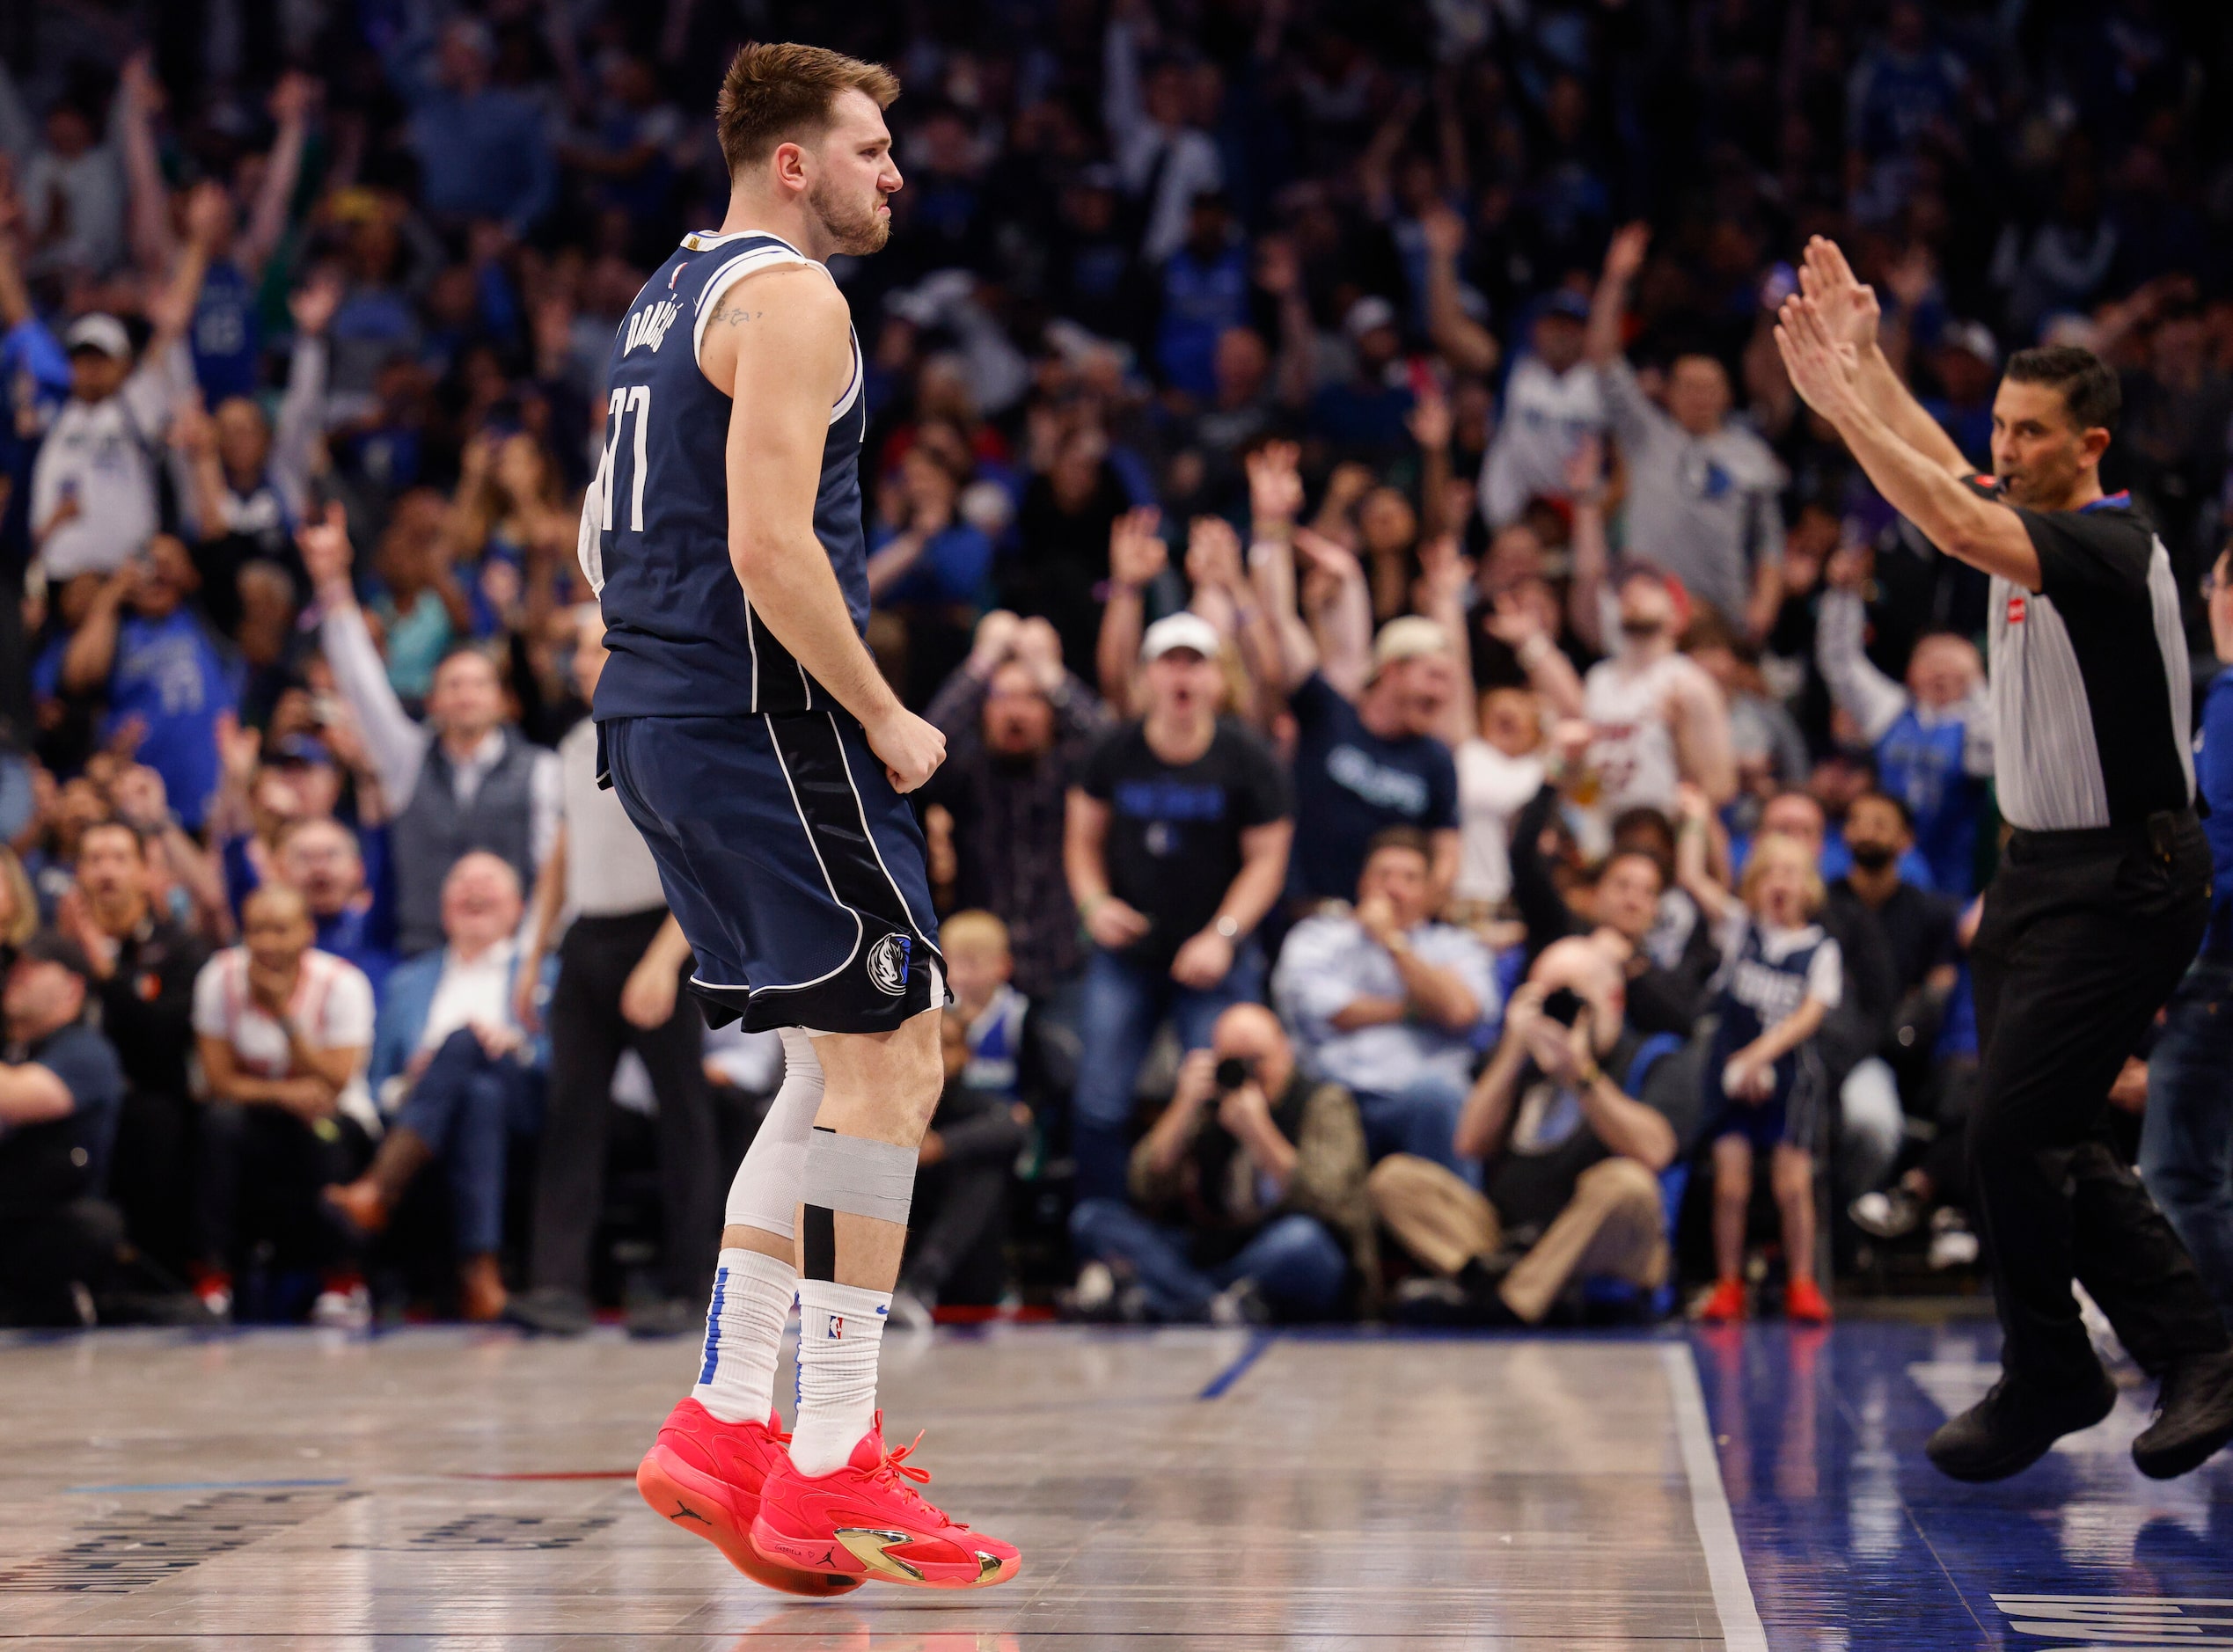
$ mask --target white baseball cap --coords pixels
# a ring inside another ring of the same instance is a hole
[[[1220,654],[1222,640],[1218,631],[1209,621],[1189,610],[1167,616],[1147,628],[1141,641],[1140,656],[1143,662],[1153,661],[1175,649],[1193,650],[1205,659],[1213,660]]]
[[[128,360],[132,353],[128,335],[122,323],[114,317],[105,313],[93,313],[83,317],[71,325],[64,337],[65,351],[73,353],[80,349],[92,349],[116,361]]]
[[[1942,346],[1966,351],[1990,369],[2000,365],[1999,346],[1994,333],[1981,321],[1957,320],[1947,324],[1940,333],[1939,342]]]
[[[1397,320],[1397,313],[1394,305],[1386,298],[1376,295],[1366,295],[1357,299],[1347,311],[1343,321],[1344,331],[1353,341],[1380,328],[1395,326]]]

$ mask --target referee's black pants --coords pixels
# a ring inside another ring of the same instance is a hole
[[[719,1163],[712,1106],[701,1064],[703,1023],[685,986],[678,991],[676,1011],[657,1028],[635,1027],[621,1013],[622,988],[668,914],[663,908],[638,913],[575,918],[560,947],[560,969],[545,1015],[552,1044],[544,1127],[537,1173],[530,1273],[531,1285],[587,1294],[590,1284],[590,1248],[603,1205],[608,1114],[615,1068],[625,1049],[634,1048],[648,1071],[656,1105],[656,1144],[663,1208],[663,1284],[670,1298],[694,1298],[709,1288],[718,1237]]]
[[[2098,1383],[2099,1370],[2069,1286],[2075,1275],[2105,1312],[2127,1350],[2146,1371],[2157,1374],[2179,1356],[2225,1347],[2228,1334],[2183,1245],[2105,1135],[2106,1094],[2119,1070],[2196,953],[2207,920],[2211,859],[2207,839],[2192,814],[2157,815],[2143,828],[2014,835],[1986,899],[1971,958],[1980,1043],[1979,1088],[1968,1127],[1973,1213],[1986,1243],[2003,1335],[2003,1368],[2028,1384]]]

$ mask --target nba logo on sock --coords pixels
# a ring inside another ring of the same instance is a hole
[[[888,996],[900,997],[904,990],[912,946],[911,938],[895,932],[887,934],[875,943],[868,954],[867,968],[871,982],[879,991]]]
[[[830,1319],[826,1335],[828,1340],[842,1340],[844,1319],[842,1315],[832,1315]]]

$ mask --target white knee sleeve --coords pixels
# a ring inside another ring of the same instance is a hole
[[[726,1224],[748,1226],[781,1237],[794,1236],[795,1210],[801,1195],[808,1144],[824,1093],[824,1077],[807,1032],[797,1027],[780,1030],[785,1056],[785,1075],[765,1118],[734,1179],[726,1202]]]

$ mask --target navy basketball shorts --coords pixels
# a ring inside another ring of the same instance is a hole
[[[818,1033],[882,1033],[946,1000],[921,831],[908,802],[893,789],[857,721],[841,712],[798,714],[619,718],[600,724],[600,766],[655,858],[668,902],[695,954],[692,983],[711,1027],[741,1019],[748,1032],[796,1026]]]
[[[1766,1151],[1781,1144],[1810,1152],[1819,1149],[1823,1131],[1827,1081],[1819,1056],[1810,1043],[1776,1064],[1776,1088],[1771,1097],[1754,1104],[1729,1097],[1721,1086],[1721,1070],[1734,1049],[1724,1051],[1717,1042],[1702,1078],[1707,1115],[1710,1122],[1702,1139],[1712,1141],[1729,1137],[1743,1137],[1757,1151]]]

